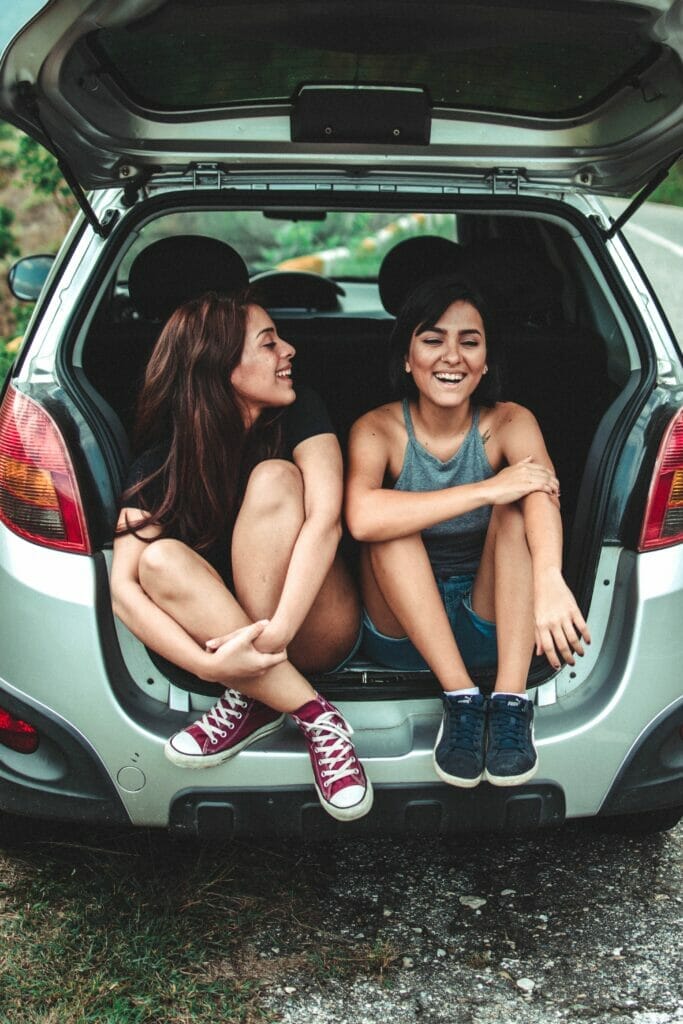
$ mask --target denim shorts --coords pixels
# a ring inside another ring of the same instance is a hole
[[[471,603],[473,575],[464,575],[436,581],[456,643],[467,668],[471,670],[493,668],[497,663],[497,641],[495,624],[480,617],[473,609]],[[428,666],[408,637],[396,638],[385,636],[377,630],[365,609],[363,615],[363,651],[369,659],[387,667],[408,671],[429,670]]]

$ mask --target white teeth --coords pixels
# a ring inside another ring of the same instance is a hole
[[[291,378],[292,372],[290,368],[286,370],[276,372],[276,376],[282,378]]]
[[[448,382],[452,382],[457,383],[461,382],[464,378],[464,374],[458,373],[450,373],[440,372],[435,374],[436,378]]]

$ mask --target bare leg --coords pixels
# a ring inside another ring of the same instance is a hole
[[[232,562],[235,587],[239,602],[252,619],[270,618],[277,607],[288,570],[293,549],[305,519],[303,479],[296,466],[283,460],[268,460],[259,464],[252,472],[233,533]],[[290,660],[302,671],[325,671],[340,663],[351,648],[358,634],[360,613],[357,594],[341,558],[337,556],[304,622],[288,649]]]
[[[378,630],[386,635],[399,637],[407,635],[433,671],[445,691],[459,690],[473,685],[456,644],[434,577],[424,544],[419,534],[408,537],[369,545],[363,550],[362,577],[364,601],[370,617]]]
[[[215,571],[202,557],[181,542],[170,539],[160,539],[149,544],[140,560],[140,582],[143,589],[153,602],[171,617],[199,644],[203,647],[208,639],[226,634],[252,622]],[[316,696],[310,685],[289,662],[282,662],[257,678],[230,681],[232,686],[248,696],[256,698],[278,711],[292,712]]]
[[[515,503],[494,508],[481,561],[472,592],[472,608],[483,618],[496,623],[498,646],[498,665],[495,690],[516,693],[524,693],[534,642],[533,591],[531,558],[526,539],[523,515],[519,505]]]

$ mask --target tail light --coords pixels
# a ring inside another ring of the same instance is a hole
[[[0,707],[0,744],[20,753],[32,753],[39,747],[39,735],[36,728],[23,720],[15,718],[7,711]]]
[[[91,548],[77,482],[72,463],[60,432],[49,414],[33,400],[10,387],[0,408],[0,520],[12,531],[33,542],[60,550],[81,553],[90,553]]]
[[[683,541],[683,410],[680,410],[670,423],[662,440],[656,462],[650,489],[644,521],[639,544],[639,550],[644,551],[668,546]]]

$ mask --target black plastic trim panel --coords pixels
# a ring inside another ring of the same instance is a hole
[[[606,816],[645,812],[667,808],[675,808],[683,805],[683,697],[673,710],[668,711],[650,726],[621,769],[601,807],[599,815]]]
[[[355,822],[337,822],[321,807],[312,786],[280,787],[269,791],[246,789],[225,791],[192,789],[178,795],[171,806],[169,824],[172,831],[186,835],[219,839],[256,835],[289,835],[311,840],[326,839],[336,835],[355,836],[398,834],[451,834],[478,831],[516,832],[546,826],[560,825],[565,819],[564,791],[555,784],[539,782],[528,786],[504,789],[483,783],[473,791],[459,790],[439,783],[408,786],[387,784],[375,786],[374,806],[369,814]]]
[[[92,822],[102,824],[130,824],[130,820],[112,782],[92,749],[75,733],[53,718],[0,690],[0,706],[14,716],[30,723],[38,729],[42,743],[50,748],[53,757],[61,762],[62,770],[56,778],[45,779],[30,775],[30,758],[34,755],[17,755],[26,759],[25,773],[14,772],[3,760],[3,749],[0,745],[0,811],[36,818],[80,822]]]

